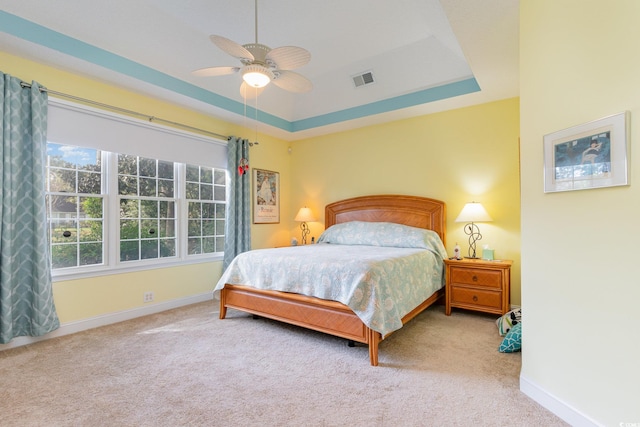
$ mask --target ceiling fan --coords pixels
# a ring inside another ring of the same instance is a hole
[[[193,72],[196,76],[217,76],[233,74],[240,72],[244,80],[239,90],[244,99],[256,97],[264,90],[265,86],[272,82],[280,88],[293,93],[304,93],[312,90],[312,83],[305,77],[298,73],[291,71],[308,63],[311,57],[310,53],[304,48],[293,46],[286,46],[272,49],[265,45],[258,43],[258,15],[257,0],[255,0],[255,43],[241,45],[227,38],[217,35],[211,35],[210,39],[219,49],[240,60],[242,66],[219,66],[200,69]]]

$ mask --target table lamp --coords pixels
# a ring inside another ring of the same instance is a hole
[[[304,245],[306,244],[306,238],[310,231],[307,222],[312,222],[316,220],[310,208],[308,208],[305,206],[299,210],[294,220],[300,222],[301,222],[300,229],[301,227],[302,235],[301,244]]]
[[[468,222],[464,228],[465,233],[469,236],[469,241],[468,258],[477,259],[476,252],[476,241],[482,239],[482,235],[480,234],[479,229],[475,222],[487,222],[492,221],[492,219],[481,203],[474,202],[466,203],[462,210],[454,222]]]

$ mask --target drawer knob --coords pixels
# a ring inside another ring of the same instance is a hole
[[[475,274],[472,278],[472,281],[477,282],[478,280],[478,278]]]
[[[475,294],[472,299],[473,299],[474,302],[477,302],[478,300],[478,298]]]

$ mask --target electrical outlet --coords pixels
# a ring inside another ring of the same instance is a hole
[[[153,302],[154,300],[154,292],[148,291],[150,292],[145,292],[143,296],[143,301],[144,303]]]

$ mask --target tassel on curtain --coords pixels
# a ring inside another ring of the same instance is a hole
[[[224,271],[237,254],[250,250],[251,244],[250,226],[251,222],[251,210],[249,162],[249,140],[234,137],[230,137],[227,146],[228,153],[227,160],[228,168],[232,171],[229,186],[229,199],[227,205],[225,228],[225,237],[223,269]]]
[[[20,79],[1,73],[0,85],[2,134],[0,148],[0,159],[2,166],[0,177],[0,268],[0,343],[6,343],[18,336],[40,336],[59,328],[59,323],[53,299],[46,212],[45,193],[47,114],[47,95],[35,81],[30,88],[22,88]]]

